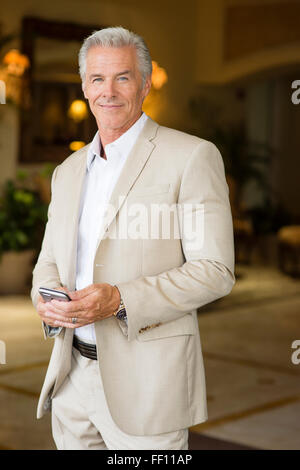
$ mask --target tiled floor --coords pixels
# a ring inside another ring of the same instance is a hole
[[[237,283],[229,296],[201,309],[199,313],[199,325],[206,371],[209,418],[207,422],[191,428],[192,432],[198,433],[202,440],[192,439],[194,447],[215,449],[247,447],[266,449],[300,449],[300,366],[291,363],[291,344],[296,339],[300,339],[299,321],[300,305],[300,282],[279,273],[277,269],[262,266],[250,267],[236,266]],[[36,405],[52,346],[51,340],[44,340],[39,319],[34,310],[29,299],[25,297],[0,297],[0,339],[6,343],[6,364],[0,366],[0,449],[54,449],[51,433],[49,415],[41,420],[35,420]]]
[[[291,360],[291,356],[294,351],[291,347],[293,341],[300,338],[299,322],[300,306],[300,282],[283,275],[276,270],[262,266],[245,268],[240,266],[236,270],[240,275],[232,292],[228,297],[212,304],[199,314],[199,324],[207,378],[208,404],[209,420],[201,425],[195,426],[192,430],[216,438],[263,449],[300,449],[300,365],[294,365]]]

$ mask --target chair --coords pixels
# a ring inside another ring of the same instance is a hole
[[[290,275],[293,277],[299,277],[300,273],[300,267],[299,263],[300,259],[299,255],[300,253],[300,225],[292,225],[288,226],[284,226],[277,232],[278,246],[279,268],[286,274]]]

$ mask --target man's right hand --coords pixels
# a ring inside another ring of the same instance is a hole
[[[48,325],[52,327],[57,327],[57,325],[55,325],[53,320],[47,316],[48,309],[47,302],[45,301],[41,295],[39,295],[37,306],[37,311],[42,321]],[[70,292],[67,288],[63,287],[60,287],[56,288],[51,288],[54,290],[62,291],[66,293],[71,297],[71,293]]]

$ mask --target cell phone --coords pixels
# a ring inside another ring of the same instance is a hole
[[[50,301],[53,299],[63,301],[71,301],[71,298],[65,292],[57,290],[41,287],[39,289],[40,296],[41,295],[46,302]]]

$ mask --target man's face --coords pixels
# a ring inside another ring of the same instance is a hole
[[[96,46],[89,49],[86,59],[86,73],[83,85],[84,96],[88,99],[90,108],[96,119],[100,132],[115,132],[121,134],[127,130],[141,115],[143,101],[149,92],[151,85],[151,77],[146,79],[144,86],[142,84],[142,77],[138,67],[135,47],[128,46],[117,48]]]

